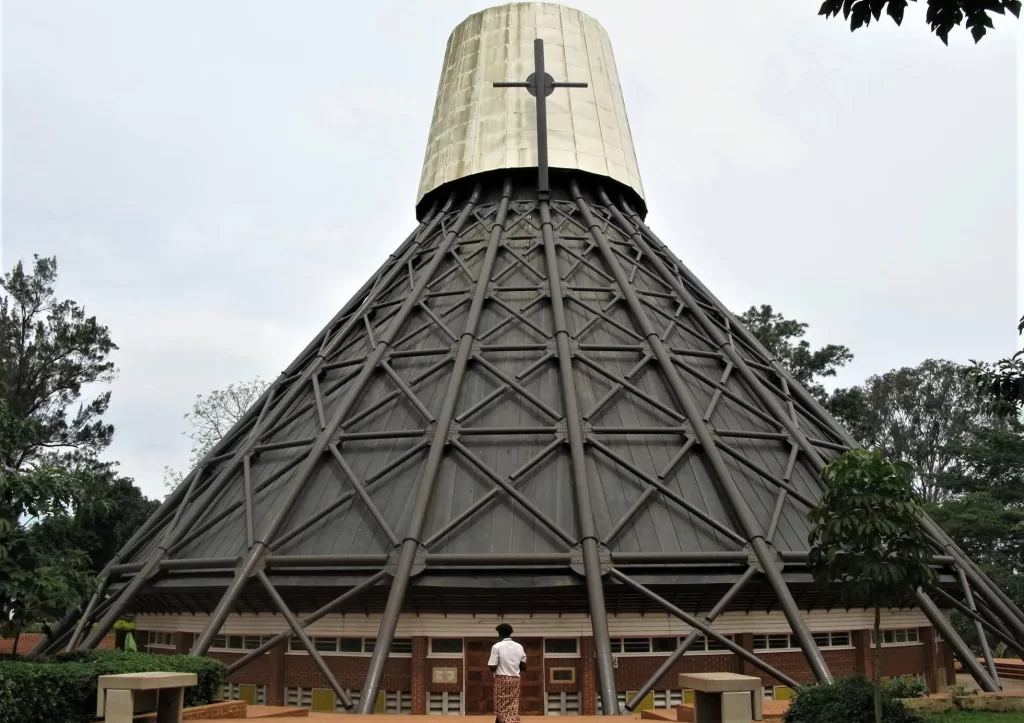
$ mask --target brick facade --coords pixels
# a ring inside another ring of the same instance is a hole
[[[389,658],[381,684],[381,690],[410,692],[412,713],[422,715],[428,711],[430,692],[465,692],[467,668],[463,657],[430,657],[428,636],[412,636],[412,655]],[[284,705],[285,688],[328,688],[328,682],[308,655],[289,653],[286,641],[228,678],[231,683],[266,686],[268,705]],[[923,676],[932,690],[954,680],[953,659],[948,644],[936,638],[934,629],[918,628],[920,643],[885,646],[883,653],[883,677],[914,675]],[[542,667],[543,693],[578,693],[580,714],[595,715],[597,704],[597,674],[593,637],[580,636],[580,656],[544,657],[536,663]],[[785,684],[733,653],[708,653],[687,654],[656,682],[655,691],[678,690],[678,674],[688,672],[733,672],[760,677],[766,687]],[[874,661],[870,630],[854,630],[849,647],[822,650],[831,672],[838,677],[859,673],[870,677]],[[637,691],[665,661],[664,655],[618,655],[615,676],[618,692]],[[367,655],[327,655],[323,657],[343,688],[361,689],[370,659]],[[802,684],[814,679],[801,651],[795,650],[757,652],[762,659]],[[187,653],[195,637],[192,633],[174,633],[171,641],[178,652]],[[456,668],[457,675],[455,683],[434,682],[435,668]],[[552,668],[570,668],[576,681],[552,682]],[[229,664],[243,656],[241,652],[211,652],[210,656]],[[753,652],[753,633],[735,634],[736,644]],[[137,633],[141,649],[146,643],[146,632]]]

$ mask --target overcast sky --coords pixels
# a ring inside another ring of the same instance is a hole
[[[347,0],[177,2],[8,0],[3,3],[3,269],[35,253],[59,257],[59,295],[76,299],[111,329],[119,349],[110,415],[118,431],[108,455],[151,496],[163,496],[163,466],[184,466],[189,446],[182,417],[196,395],[257,375],[274,378],[412,229],[415,196],[447,35],[461,20],[489,4],[456,0],[355,2]],[[762,302],[809,324],[812,343],[847,343],[857,357],[838,382],[845,384],[928,358],[993,359],[1014,350],[1017,306],[1017,23],[1005,20],[977,46],[959,29],[947,48],[926,31],[923,2],[909,9],[901,30],[888,21],[852,35],[843,22],[816,17],[819,0],[580,1],[571,4],[600,20],[612,40],[650,211],[649,224],[727,305],[737,311]]]

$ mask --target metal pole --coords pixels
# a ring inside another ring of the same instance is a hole
[[[970,673],[981,688],[988,692],[998,692],[1000,688],[980,665],[976,657],[952,627],[932,600],[919,589],[914,593],[919,605],[934,627],[939,630],[953,649],[956,656]],[[875,644],[881,644],[880,640]]]
[[[423,524],[427,516],[437,475],[440,470],[464,375],[472,354],[478,324],[487,295],[488,284],[497,254],[511,200],[512,182],[506,178],[502,188],[502,194],[472,301],[466,319],[444,398],[418,487],[414,505],[406,535],[401,547],[396,571],[379,629],[374,651],[371,657],[357,712],[363,714],[372,713],[408,584],[411,572],[420,543]],[[471,212],[479,197],[480,188],[477,184],[463,214]],[[462,227],[457,221],[450,234],[452,238]],[[422,277],[429,282],[433,272]],[[399,326],[396,321],[388,329],[394,329]],[[445,254],[450,247],[450,242],[445,248]]]
[[[733,652],[767,673],[794,689],[800,687],[799,683],[785,673],[777,669],[714,630],[709,626],[683,611],[648,588],[638,583],[620,571],[613,569],[610,574],[633,589],[660,605],[671,614],[710,638],[714,639]]]
[[[341,700],[346,709],[352,709],[353,703],[346,691],[342,688],[322,657],[316,649],[312,641],[306,634],[302,626],[288,607],[283,599],[262,570],[256,572],[256,576],[264,587],[274,604],[285,619],[293,633],[301,642],[317,667],[327,680],[330,686]]]
[[[381,571],[347,591],[311,614],[300,623],[301,628],[305,628],[325,616],[348,600],[356,597],[375,585],[388,576],[387,571]],[[256,649],[248,653],[228,667],[228,675],[241,669],[281,643],[288,640],[291,636],[290,629],[276,635]]]
[[[643,310],[635,292],[603,233],[593,217],[576,181],[572,180],[569,185],[573,198],[609,270],[613,273],[636,324],[640,328],[652,351],[673,394],[689,420],[703,448],[719,487],[758,559],[773,589],[794,634],[799,642],[814,676],[818,681],[831,681],[832,677],[824,658],[814,641],[809,629],[776,565],[776,561],[764,540],[764,532],[728,470],[704,419],[699,404],[673,364],[665,345]],[[675,290],[689,307],[690,312],[696,316],[701,314],[699,306],[685,290],[673,279]],[[640,250],[650,257],[650,249],[637,232],[632,237]],[[609,201],[609,210],[613,211],[620,223],[625,221]],[[733,360],[738,372],[747,368],[740,360]],[[660,273],[668,271],[659,263],[654,264]]]
[[[597,659],[599,691],[604,715],[618,715],[618,703],[613,660],[606,612],[598,544],[598,534],[594,520],[586,465],[582,425],[572,366],[572,355],[561,286],[561,279],[554,242],[549,202],[545,196],[541,196],[539,202],[542,235],[553,317],[555,338],[568,440],[575,495],[576,510],[579,524],[587,593]]]
[[[984,629],[979,619],[974,619],[975,627],[982,649],[983,654],[989,674],[992,679],[1000,689],[1002,688],[988,641]],[[965,574],[962,569],[957,568],[958,576],[965,597],[965,601],[970,610],[975,613],[977,612],[973,595]]]
[[[638,690],[625,706],[627,712],[632,713],[636,707],[643,699],[686,653],[701,634],[699,630],[693,629],[680,645],[662,664]],[[748,567],[745,573],[736,581],[704,619],[705,623],[710,626],[718,616],[722,614],[733,599],[747,584],[757,571],[755,567]]]
[[[441,243],[435,249],[430,261],[410,294],[371,352],[365,358],[358,375],[352,383],[329,422],[290,481],[280,500],[276,504],[276,512],[256,541],[245,562],[211,615],[206,627],[196,640],[190,654],[198,657],[205,654],[243,589],[263,557],[270,550],[270,543],[287,517],[320,463],[320,458],[334,439],[337,430],[376,373],[378,365],[429,283],[431,278],[446,256],[457,235],[470,216],[479,195],[478,185]],[[358,320],[353,316],[347,324],[354,325]],[[304,372],[305,377],[316,365],[315,363]]]

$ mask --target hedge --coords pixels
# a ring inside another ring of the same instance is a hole
[[[77,652],[38,662],[26,661],[0,662],[0,723],[89,723],[95,719],[97,679],[100,675],[156,671],[197,673],[198,685],[185,690],[185,706],[206,705],[214,700],[227,674],[226,665],[210,658],[95,650]]]
[[[850,676],[833,682],[805,685],[795,690],[796,694],[783,717],[784,723],[874,723],[873,683],[862,676]],[[882,687],[882,720],[886,723],[923,723],[923,718],[909,710],[901,699],[895,697],[890,687]]]

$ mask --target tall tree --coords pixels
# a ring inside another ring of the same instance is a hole
[[[946,476],[961,462],[961,454],[977,430],[989,425],[991,416],[971,381],[967,367],[944,360],[928,360],[915,367],[906,367],[870,378],[860,387],[836,390],[828,401],[830,410],[864,446],[881,450],[890,460],[910,463],[917,471],[917,486],[926,501],[935,502],[947,495]]]
[[[748,329],[786,368],[807,390],[822,402],[826,402],[828,396],[820,380],[836,376],[837,370],[851,361],[854,356],[847,346],[830,344],[816,350],[812,349],[810,343],[804,339],[808,325],[793,319],[788,319],[768,305],[751,308],[739,315],[739,319]]]
[[[0,428],[0,633],[20,632],[25,626],[58,618],[87,595],[95,580],[89,553],[79,547],[79,541],[70,537],[62,544],[42,532],[47,528],[70,523],[73,518],[95,518],[110,513],[110,465],[98,461],[97,455],[110,444],[114,428],[103,419],[111,397],[107,390],[83,399],[83,390],[111,381],[117,372],[108,355],[117,348],[107,328],[75,301],[56,297],[57,259],[36,256],[30,271],[20,261],[0,281]]]
[[[232,427],[270,385],[258,376],[251,380],[229,384],[226,388],[214,390],[205,395],[197,395],[191,411],[183,416],[190,428],[182,433],[192,441],[189,463],[189,468],[194,468],[210,450]],[[175,488],[184,479],[184,473],[165,466],[165,483],[168,488]]]
[[[881,608],[901,606],[912,600],[913,592],[933,580],[930,543],[917,519],[921,509],[919,497],[913,488],[914,470],[907,463],[886,461],[878,451],[856,449],[845,453],[827,466],[821,475],[825,490],[820,502],[807,516],[811,525],[809,563],[816,581],[822,588],[837,584],[849,604],[867,603],[874,608],[875,661],[873,668],[875,721],[882,723],[881,685],[883,641],[880,630]]]
[[[90,400],[81,401],[83,386],[113,381],[116,370],[108,355],[116,348],[106,326],[100,324],[73,300],[58,300],[55,295],[57,276],[57,259],[35,256],[32,272],[27,273],[21,261],[0,280],[0,286],[6,294],[0,297],[0,390],[15,417],[35,421],[36,429],[24,446],[8,449],[3,461],[8,467],[19,469],[36,462],[44,455],[58,453],[91,456],[109,446],[114,428],[101,419],[109,406],[110,392],[102,392]]]
[[[932,32],[948,45],[948,33],[963,23],[977,43],[993,26],[992,14],[1004,15],[1008,11],[1018,18],[1022,5],[1021,0],[927,0],[926,20]],[[879,21],[883,11],[891,17],[897,25],[901,25],[909,0],[824,0],[818,14],[827,17],[836,17],[841,13],[850,23],[851,31],[868,26],[872,19]]]

